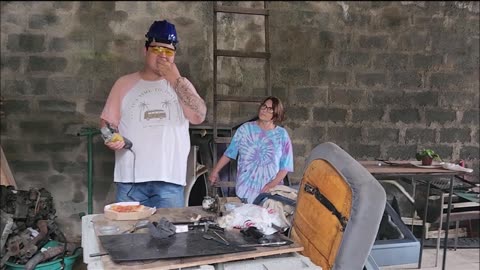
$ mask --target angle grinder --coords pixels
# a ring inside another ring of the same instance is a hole
[[[111,127],[111,126],[107,121],[106,126],[105,126],[100,129],[102,138],[103,138],[105,142],[112,142],[123,141],[125,142],[124,149],[131,149],[133,145],[131,141],[119,134],[115,129]]]

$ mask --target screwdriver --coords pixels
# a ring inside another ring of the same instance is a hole
[[[226,243],[221,240],[216,238],[212,236],[207,234],[203,234],[203,238],[209,240],[213,240],[219,243],[226,245]]]

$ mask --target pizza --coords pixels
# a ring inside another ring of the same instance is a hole
[[[110,210],[117,212],[125,213],[132,212],[139,212],[143,210],[143,206],[141,205],[112,205],[111,207],[110,205]]]

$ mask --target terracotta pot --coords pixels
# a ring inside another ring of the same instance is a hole
[[[422,166],[430,166],[432,164],[433,158],[427,157],[423,157],[422,160]]]

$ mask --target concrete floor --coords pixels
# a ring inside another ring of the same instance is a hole
[[[473,249],[466,249],[448,250],[447,253],[446,265],[445,269],[452,270],[476,270],[480,269],[480,249]],[[430,270],[435,270],[442,269],[443,251],[442,248],[439,253],[438,262],[437,267],[435,267],[435,248],[424,248],[423,254],[422,265],[421,269]],[[417,264],[408,264],[408,265],[381,267],[382,270],[386,269],[390,270],[397,269],[417,269]]]

